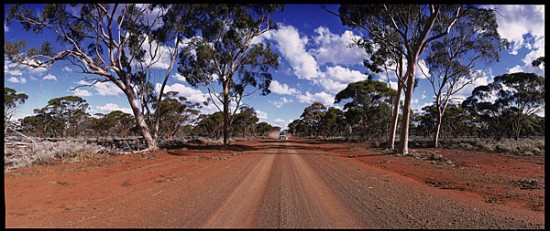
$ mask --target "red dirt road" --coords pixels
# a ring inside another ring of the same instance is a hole
[[[433,169],[429,161],[384,154],[380,151],[365,148],[365,144],[323,144],[309,140],[252,140],[239,143],[230,150],[200,147],[177,150],[161,151],[143,156],[134,155],[97,159],[82,163],[32,167],[5,173],[6,227],[140,227],[305,228],[544,228],[544,189],[513,191],[514,186],[496,180],[491,187],[471,179],[491,172],[475,166],[469,167],[466,160],[462,160],[462,169],[447,167]],[[544,182],[544,171],[535,169],[544,158],[524,162],[525,167],[519,176],[533,177]],[[425,182],[426,176],[433,180],[441,179],[442,184],[463,185],[462,190],[437,188]],[[477,184],[490,188],[503,187],[513,199],[507,200],[497,192],[478,188]],[[497,203],[484,202],[488,195],[494,196]],[[533,203],[541,205],[534,210]]]

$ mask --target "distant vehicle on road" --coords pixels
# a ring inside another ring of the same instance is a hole
[[[288,139],[286,130],[284,130],[280,132],[279,137],[280,140],[286,140]]]

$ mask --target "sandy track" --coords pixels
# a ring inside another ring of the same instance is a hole
[[[299,142],[264,141],[254,146],[252,150],[221,160],[183,157],[164,154],[153,160],[133,160],[128,157],[111,166],[88,168],[78,171],[61,171],[62,166],[48,166],[31,175],[9,173],[5,178],[6,227],[162,227],[321,228],[537,228],[541,226],[529,223],[493,215],[474,205],[466,206],[433,193],[430,186],[392,172],[372,167],[353,159],[339,157]]]

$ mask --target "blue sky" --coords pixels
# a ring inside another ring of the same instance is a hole
[[[272,16],[279,25],[278,29],[264,34],[253,42],[270,43],[279,56],[280,65],[278,70],[272,70],[273,80],[269,89],[273,92],[267,96],[256,94],[243,99],[244,103],[255,108],[260,119],[273,125],[284,127],[293,120],[299,118],[304,109],[317,100],[327,106],[343,106],[338,104],[334,105],[334,96],[349,83],[364,80],[366,70],[362,63],[363,59],[367,57],[362,51],[348,46],[352,38],[360,36],[361,32],[342,26],[339,18],[324,11],[319,5],[309,4],[289,4],[282,13],[277,13]],[[33,69],[16,65],[5,60],[4,73],[4,85],[29,95],[28,101],[18,109],[15,119],[33,114],[33,109],[45,107],[49,99],[70,95],[82,96],[90,105],[90,114],[120,110],[131,113],[126,97],[112,84],[101,84],[72,91],[71,89],[79,85],[88,83],[93,76],[87,76],[76,72],[77,68],[66,62],[59,62],[50,69]],[[474,87],[490,83],[495,76],[519,71],[536,73],[544,77],[544,69],[531,67],[531,61],[544,54],[544,5],[488,5],[482,7],[497,8],[499,12],[497,18],[499,34],[511,42],[512,49],[501,52],[501,61],[482,70],[483,76],[457,94],[459,100],[469,96]],[[27,41],[27,47],[38,46],[44,41],[55,41],[55,37],[50,33],[36,34],[24,31],[18,23],[6,24],[4,18],[4,33],[6,41]],[[166,91],[175,90],[192,101],[198,102],[207,99],[206,89],[190,87],[174,68],[171,78],[168,82]],[[420,82],[414,93],[412,109],[419,109],[432,103],[433,95],[430,85],[419,71]],[[218,110],[212,105],[203,109],[203,113],[209,114]],[[391,86],[396,88],[396,78],[390,75],[389,82]],[[157,65],[158,76],[162,75],[163,61]],[[339,5],[327,5],[330,9],[337,11]],[[378,77],[381,81],[388,82],[385,74]],[[4,5],[4,15],[10,5]]]

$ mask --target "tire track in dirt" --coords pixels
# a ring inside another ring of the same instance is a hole
[[[380,169],[376,169],[359,163],[351,159],[344,159],[340,157],[333,157],[322,152],[318,151],[303,156],[305,160],[310,163],[324,180],[335,190],[338,195],[361,221],[368,223],[370,228],[432,228],[441,229],[498,228],[537,228],[536,225],[493,216],[485,211],[460,205],[455,202],[430,193],[425,188],[429,187],[406,177]]]
[[[261,160],[256,164],[224,200],[220,207],[211,215],[207,223],[201,226],[207,228],[220,227],[227,228],[250,227],[252,226],[254,216],[264,193],[267,183],[267,179],[271,171],[275,159],[275,155],[271,154],[262,155]]]
[[[288,149],[288,143],[284,142],[285,149],[278,149],[277,158],[269,179],[268,188],[264,196],[264,200],[261,208],[255,220],[255,227],[270,228],[336,228],[365,227],[365,224],[359,222],[343,203],[330,187],[321,179],[316,171],[307,162],[303,160],[302,154],[298,154],[297,149]]]

